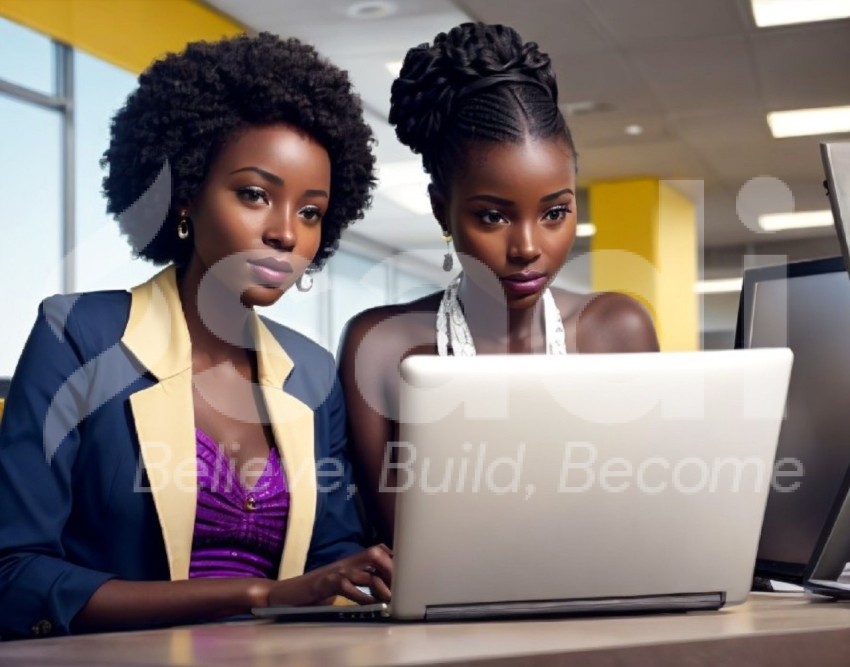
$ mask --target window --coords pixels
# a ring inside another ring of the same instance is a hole
[[[51,96],[55,92],[54,57],[54,48],[50,39],[0,17],[0,78],[10,83]]]
[[[77,50],[74,55],[75,130],[76,134],[75,185],[76,234],[75,251],[76,260],[75,291],[110,289],[126,289],[143,282],[160,269],[147,261],[133,257],[128,241],[120,234],[118,224],[114,218],[106,213],[106,202],[102,194],[102,181],[106,171],[100,167],[99,162],[109,143],[111,118],[135,87],[137,79],[130,73]]]
[[[331,304],[330,349],[336,352],[343,328],[349,319],[365,309],[386,304],[389,296],[388,282],[389,276],[387,263],[369,259],[349,252],[340,251],[329,260],[326,270],[330,271],[331,284],[330,293]]]
[[[38,304],[45,297],[62,291],[61,194],[61,114],[0,95],[0,229],[2,234],[0,244],[0,295],[4,312],[0,350],[0,376],[11,375],[35,318]]]

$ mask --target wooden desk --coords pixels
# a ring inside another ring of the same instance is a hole
[[[7,667],[42,665],[143,666],[206,664],[226,666],[301,667],[396,665],[465,665],[470,664],[547,666],[680,665],[834,665],[844,667],[850,663],[850,603],[808,602],[801,594],[754,594],[745,605],[717,612],[537,621],[440,624],[275,624],[257,621],[204,625],[163,630],[17,641],[0,644],[0,665]]]

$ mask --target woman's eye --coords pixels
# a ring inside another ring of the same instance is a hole
[[[246,187],[238,190],[238,196],[243,200],[252,203],[256,203],[263,202],[267,204],[270,202],[267,193],[262,188],[256,187]]]
[[[565,219],[570,210],[568,206],[564,205],[554,207],[546,212],[544,216],[545,220],[550,221],[560,221]]]
[[[505,221],[504,216],[497,211],[493,210],[486,211],[481,211],[477,214],[480,220],[486,224],[498,224]]]
[[[316,222],[321,220],[323,216],[322,211],[318,207],[314,206],[304,207],[299,213],[306,220],[312,222]]]

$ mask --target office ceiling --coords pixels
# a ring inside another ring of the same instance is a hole
[[[559,82],[560,96],[579,151],[579,182],[647,176],[699,181],[678,186],[697,199],[704,192],[704,245],[706,250],[771,247],[774,251],[809,239],[831,249],[832,228],[766,233],[755,231],[755,213],[827,208],[818,145],[825,137],[773,139],[765,120],[767,111],[850,104],[850,19],[767,29],[756,29],[748,0],[419,0],[391,0],[386,16],[368,19],[351,17],[361,3],[351,0],[207,0],[209,4],[250,27],[305,39],[349,72],[362,97],[378,139],[378,159],[384,164],[411,161],[416,157],[397,142],[386,118],[392,78],[386,63],[402,60],[406,50],[467,19],[512,24],[525,39],[537,41],[552,57]],[[372,212],[356,229],[367,236],[396,247],[439,247],[439,231],[429,215],[414,215],[379,193]],[[626,126],[641,125],[642,135],[628,135]],[[847,134],[827,138],[850,140]]]

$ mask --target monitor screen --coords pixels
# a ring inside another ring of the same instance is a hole
[[[844,478],[850,464],[850,280],[840,257],[746,271],[742,293],[736,347],[790,347],[795,354],[785,414],[780,434],[776,461],[790,458],[799,462],[799,478],[776,478],[769,494],[758,551],[756,573],[762,576],[796,582],[801,581],[844,486]],[[795,468],[788,464],[782,469],[789,472]]]

